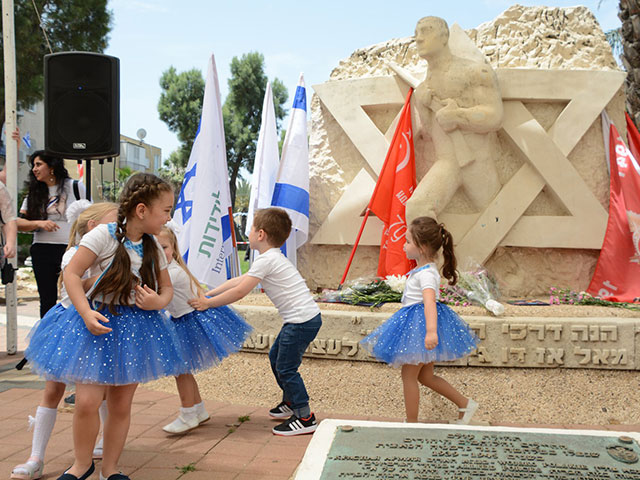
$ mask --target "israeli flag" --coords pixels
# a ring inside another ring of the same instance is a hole
[[[248,237],[252,224],[254,214],[258,209],[270,207],[278,172],[279,160],[278,140],[274,105],[271,84],[267,82],[262,112],[261,124],[254,163],[250,196],[245,233]]]
[[[292,222],[292,231],[290,236],[281,248],[283,252],[293,264],[297,264],[297,249],[307,241],[309,225],[309,162],[307,126],[306,92],[303,74],[301,73],[295,95],[289,123],[284,142],[281,160],[271,205],[285,209],[291,218]]]
[[[173,219],[181,227],[178,236],[179,248],[189,269],[199,281],[211,287],[217,286],[227,280],[227,257],[234,253],[231,232],[230,209],[231,205],[222,112],[219,85],[214,55],[212,53],[208,67],[202,111],[200,123],[190,156],[182,186],[176,206]],[[237,255],[233,255],[232,259],[237,266]]]
[[[30,149],[32,145],[31,142],[30,136],[30,132],[27,131],[25,135],[22,138],[22,140],[27,148]]]

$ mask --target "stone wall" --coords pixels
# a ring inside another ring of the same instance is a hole
[[[526,7],[515,5],[494,20],[466,32],[494,69],[527,68],[561,70],[618,70],[610,48],[593,14],[585,7],[562,8]],[[503,293],[513,296],[527,296],[547,293],[550,285],[585,290],[592,275],[599,251],[595,249],[540,248],[499,246],[485,264],[500,282]],[[310,174],[311,213],[309,238],[312,239],[348,186],[364,165],[363,157],[324,104],[315,93],[311,99]],[[418,78],[424,78],[427,63],[418,57],[412,36],[402,39],[395,39],[358,50],[338,65],[331,74],[329,82],[351,79],[394,75],[385,62],[392,61]],[[604,209],[608,208],[609,183],[599,118],[598,117],[567,157]],[[321,245],[310,242],[299,250],[298,267],[312,289],[337,286],[351,250],[351,245]],[[516,153],[507,135],[500,131],[496,160],[503,185],[524,161]],[[349,277],[370,276],[376,272],[378,247],[363,244],[358,249]],[[526,211],[525,215],[566,215],[565,210],[546,186]],[[546,130],[551,126],[565,106],[559,103],[532,101],[525,104],[526,108]],[[366,112],[382,132],[390,125],[399,109],[389,105],[365,106]],[[429,168],[430,139],[417,136],[415,141],[418,182]],[[624,95],[620,89],[606,107],[609,114],[624,136]],[[451,213],[468,213],[470,207],[463,195],[456,195],[445,211]],[[450,47],[455,50],[454,39],[453,34]]]

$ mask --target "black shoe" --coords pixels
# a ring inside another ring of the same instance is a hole
[[[73,393],[65,398],[64,399],[64,403],[68,405],[75,405],[75,393]]]
[[[286,418],[290,417],[293,413],[292,409],[291,409],[287,403],[283,401],[278,405],[269,411],[269,415],[273,418]]]
[[[312,412],[307,418],[299,418],[294,414],[287,420],[281,424],[273,428],[272,431],[275,435],[290,436],[312,433],[316,430],[317,426],[315,415]]]
[[[94,472],[95,468],[95,465],[93,461],[92,464],[90,468],[82,476],[78,477],[75,476],[66,472],[61,475],[57,480],[85,480],[91,476]]]

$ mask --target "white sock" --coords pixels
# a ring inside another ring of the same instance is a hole
[[[197,414],[196,406],[194,405],[195,406],[184,408],[186,407],[181,407],[180,410],[181,415],[182,415],[185,420],[189,419],[194,418]]]
[[[57,409],[38,406],[36,413],[32,444],[32,448],[31,457],[34,457],[44,461],[44,457],[47,445],[56,421]]]
[[[196,412],[206,412],[206,409],[202,400],[201,402],[194,405],[195,409],[196,407]]]

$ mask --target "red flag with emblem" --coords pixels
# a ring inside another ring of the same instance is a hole
[[[611,301],[630,302],[640,302],[640,167],[636,158],[627,147],[613,124],[603,112],[603,134],[608,136],[607,160],[610,167],[610,195],[609,218],[604,241],[592,280],[587,291],[592,295]],[[633,149],[638,150],[637,141],[640,137],[632,123],[628,122],[628,137]]]
[[[395,132],[373,194],[369,204],[369,209],[385,224],[381,240],[380,252],[377,275],[382,277],[407,273],[414,264],[408,260],[404,252],[405,236],[407,229],[405,213],[405,206],[416,187],[415,161],[411,117],[410,100],[413,90],[411,89],[408,94]]]

